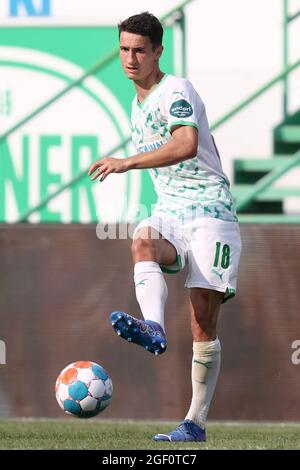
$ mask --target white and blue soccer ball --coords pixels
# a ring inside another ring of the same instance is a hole
[[[112,398],[113,389],[112,380],[104,368],[94,362],[88,361],[78,361],[69,365],[63,369],[57,378],[55,388],[56,398],[61,409],[70,415],[82,418],[94,417],[105,409],[109,404]]]

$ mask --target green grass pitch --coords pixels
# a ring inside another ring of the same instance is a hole
[[[157,443],[150,439],[156,432],[167,432],[175,428],[175,423],[161,423],[133,421],[126,422],[108,421],[97,419],[86,421],[70,419],[64,420],[0,420],[0,449],[67,449],[136,450],[140,449],[147,450],[222,449],[246,449],[250,450],[261,449],[300,449],[300,424],[233,424],[227,423],[209,424],[207,428],[207,443]]]

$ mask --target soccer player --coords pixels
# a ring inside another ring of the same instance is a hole
[[[163,73],[158,65],[163,49],[162,43],[163,29],[158,19],[147,11],[130,17],[119,24],[119,40],[121,65],[128,79],[133,81],[136,91],[132,106],[132,137],[138,153],[125,159],[106,157],[97,161],[88,169],[92,180],[99,178],[101,182],[111,173],[120,173],[135,169],[149,169],[158,197],[157,203],[151,215],[137,226],[133,238],[132,249],[136,295],[144,320],[139,320],[124,312],[118,311],[111,314],[112,325],[118,335],[129,341],[140,345],[150,352],[159,355],[166,350],[167,343],[164,324],[164,309],[168,292],[163,272],[178,273],[187,263],[188,273],[185,285],[190,291],[190,311],[193,342],[192,377],[192,401],[184,421],[174,430],[166,434],[158,434],[153,437],[157,441],[206,441],[205,422],[220,370],[221,348],[216,329],[221,303],[234,296],[241,245],[239,229],[227,178],[222,169],[220,158],[214,141],[210,133],[204,104],[188,80]]]

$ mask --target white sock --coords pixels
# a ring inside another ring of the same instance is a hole
[[[214,392],[220,370],[221,356],[221,347],[219,339],[217,337],[214,341],[202,342],[193,342],[192,380],[192,390],[193,388],[192,401],[188,413],[185,419],[190,419],[203,428],[204,428],[209,408]]]
[[[134,277],[136,293],[136,297],[139,303],[143,316],[145,320],[151,320],[157,322],[164,330],[164,308],[168,293],[167,285],[160,267],[158,263],[153,261],[142,261],[136,263],[134,269]]]

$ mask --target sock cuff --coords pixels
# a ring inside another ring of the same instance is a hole
[[[144,273],[157,272],[162,274],[161,268],[160,267],[158,263],[154,261],[139,261],[141,262],[137,262],[134,267],[134,275],[139,275],[137,274]]]
[[[193,350],[194,354],[208,355],[212,353],[212,354],[217,353],[221,351],[221,344],[218,337],[216,339],[212,341],[198,342],[194,341],[193,344]]]

